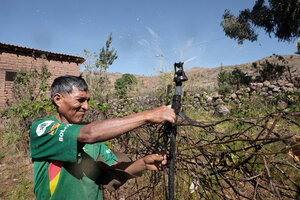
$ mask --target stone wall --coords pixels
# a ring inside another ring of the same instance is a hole
[[[124,100],[112,99],[108,101],[108,102],[110,106],[110,112],[113,113],[121,114],[125,114],[129,112],[137,112],[152,109],[155,107],[162,105],[162,102],[159,98],[155,97],[146,96],[142,97],[130,98],[128,100]]]
[[[271,82],[267,81],[260,83],[251,83],[249,87],[245,87],[235,92],[233,92],[227,97],[217,94],[213,95],[209,95],[204,92],[200,94],[194,94],[192,104],[196,108],[200,107],[206,110],[212,109],[218,114],[222,115],[226,115],[230,113],[230,109],[224,105],[227,101],[232,101],[237,104],[239,104],[241,98],[247,96],[251,99],[251,95],[258,94],[266,99],[270,99],[287,92],[300,92],[299,82],[300,76],[299,76],[292,80],[293,82],[286,80],[280,80]]]
[[[283,80],[276,82],[272,82],[266,81],[262,83],[251,83],[250,89],[252,90],[250,91],[255,91],[261,95],[267,98],[271,98],[283,93],[291,91],[296,91],[297,89],[294,84],[287,81],[284,81]]]
[[[183,110],[187,103],[200,111],[201,109],[208,110],[214,110],[216,114],[225,115],[230,114],[230,108],[224,106],[226,102],[231,101],[235,102],[236,104],[240,103],[241,96],[249,96],[250,99],[252,94],[257,94],[267,99],[275,97],[280,94],[282,94],[291,91],[300,91],[299,85],[286,80],[281,80],[272,82],[266,81],[262,83],[253,83],[248,87],[243,88],[237,91],[232,93],[227,97],[217,94],[210,95],[205,92],[193,94],[190,94],[188,98],[183,96]],[[127,101],[114,99],[109,101],[110,109],[112,113],[119,114],[129,114],[135,112],[134,104],[141,110],[147,110],[164,104],[162,100],[158,98],[147,96],[143,97],[131,98]],[[300,81],[300,75],[299,78]]]

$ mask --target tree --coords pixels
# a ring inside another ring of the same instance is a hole
[[[105,72],[106,72],[110,65],[112,65],[114,61],[118,58],[117,53],[117,51],[113,48],[110,49],[111,44],[112,40],[112,34],[111,32],[108,39],[106,42],[105,46],[102,47],[99,53],[99,54],[95,52],[91,53],[91,52],[85,49],[84,50],[84,56],[86,60],[83,64],[85,68],[86,74],[86,80],[90,88],[90,90],[91,98],[98,101],[99,103],[103,103],[107,101],[107,96],[110,92],[109,84],[109,80]]]
[[[236,90],[239,90],[241,85],[249,85],[249,84],[251,81],[251,76],[246,75],[246,73],[245,73],[239,69],[237,68],[236,68],[231,72],[230,81],[231,85],[235,85],[236,86]]]
[[[107,41],[106,40],[106,45],[104,49],[104,45],[102,48],[99,55],[99,58],[96,63],[96,67],[99,68],[104,69],[106,71],[111,64],[118,58],[117,53],[113,47],[111,50],[109,49],[112,41],[112,33],[110,33],[110,35]]]
[[[83,64],[85,67],[85,71],[87,71],[100,70],[101,72],[106,71],[109,67],[109,66],[113,64],[114,61],[118,58],[117,53],[117,52],[114,48],[110,49],[110,47],[112,40],[112,34],[111,32],[107,41],[106,40],[106,45],[101,48],[99,55],[95,52],[91,53],[91,52],[85,49],[84,50],[84,56],[86,60]]]
[[[249,85],[252,79],[252,77],[248,75],[239,69],[237,68],[235,68],[232,72],[226,71],[221,67],[220,71],[217,77],[218,85],[219,88],[218,92],[223,95],[225,95],[229,93],[234,89],[233,86],[235,86],[235,90],[239,90],[241,85],[245,85],[245,86]]]
[[[230,81],[231,77],[231,73],[227,71],[224,70],[222,66],[220,70],[220,71],[217,77],[218,86],[219,88],[218,92],[223,95],[230,93],[232,87]]]
[[[255,31],[256,28],[262,28],[269,34],[270,38],[272,33],[280,41],[294,41],[300,35],[300,31],[299,27],[300,23],[300,0],[269,0],[266,6],[264,0],[257,0],[252,10],[248,9],[242,10],[237,17],[231,14],[229,10],[225,10],[221,24],[225,33],[225,35],[238,41],[239,44],[243,44],[244,40],[255,41],[257,40],[258,35]]]

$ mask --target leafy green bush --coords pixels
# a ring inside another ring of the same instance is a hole
[[[255,78],[255,81],[259,82],[276,80],[279,78],[280,78],[287,70],[290,74],[291,68],[288,64],[289,63],[284,57],[279,55],[273,54],[273,57],[277,60],[271,62],[267,60],[266,60],[262,63],[255,63],[257,62],[252,63],[252,67],[257,71],[255,72],[259,75]]]
[[[223,95],[225,95],[231,92],[233,89],[238,90],[239,90],[242,85],[246,86],[249,85],[252,79],[252,77],[247,75],[247,74],[240,70],[241,69],[236,68],[231,72],[225,71],[221,66],[221,69],[217,77],[218,84],[219,88],[218,92]]]
[[[260,75],[256,77],[256,81],[258,82],[262,82],[267,80],[269,81],[278,79],[287,69],[287,67],[286,65],[276,64],[272,63],[267,60],[265,62],[260,64],[254,63],[253,62],[252,67],[256,69],[259,74]]]
[[[116,90],[117,95],[122,98],[126,97],[129,89],[132,89],[132,86],[137,84],[137,80],[135,76],[131,74],[125,73],[127,74],[123,74],[121,78],[117,79],[114,85]]]
[[[231,85],[235,85],[236,86],[236,90],[239,90],[241,85],[242,85],[246,86],[250,84],[252,78],[250,78],[252,77],[245,74],[247,73],[245,73],[239,69],[237,68],[235,68],[231,73],[230,81]]]

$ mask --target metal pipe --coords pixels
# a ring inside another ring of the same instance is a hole
[[[176,144],[177,126],[172,126],[171,124],[167,124],[167,133],[169,134],[170,142],[169,163],[169,196],[168,200],[174,200],[175,194],[175,176],[174,178],[175,170],[175,164],[176,148]],[[179,114],[181,106],[182,85],[182,82],[187,81],[188,79],[183,70],[183,64],[184,63],[180,62],[174,64],[175,73],[174,74],[174,79],[173,79],[176,84],[175,90],[172,101],[172,107],[177,115]]]

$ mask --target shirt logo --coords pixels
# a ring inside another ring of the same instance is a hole
[[[57,123],[55,123],[52,127],[48,133],[48,134],[53,135],[54,134],[56,129],[61,125]]]
[[[72,124],[68,124],[63,128],[65,129],[60,130],[59,137],[59,141],[62,142],[63,142],[64,138],[64,134],[68,127],[72,126]]]
[[[107,154],[110,154],[111,152],[110,148],[109,150],[108,148],[106,151]]]
[[[51,123],[55,122],[51,120],[48,120],[38,125],[36,131],[37,135],[40,136],[44,133],[47,127],[51,125]]]

